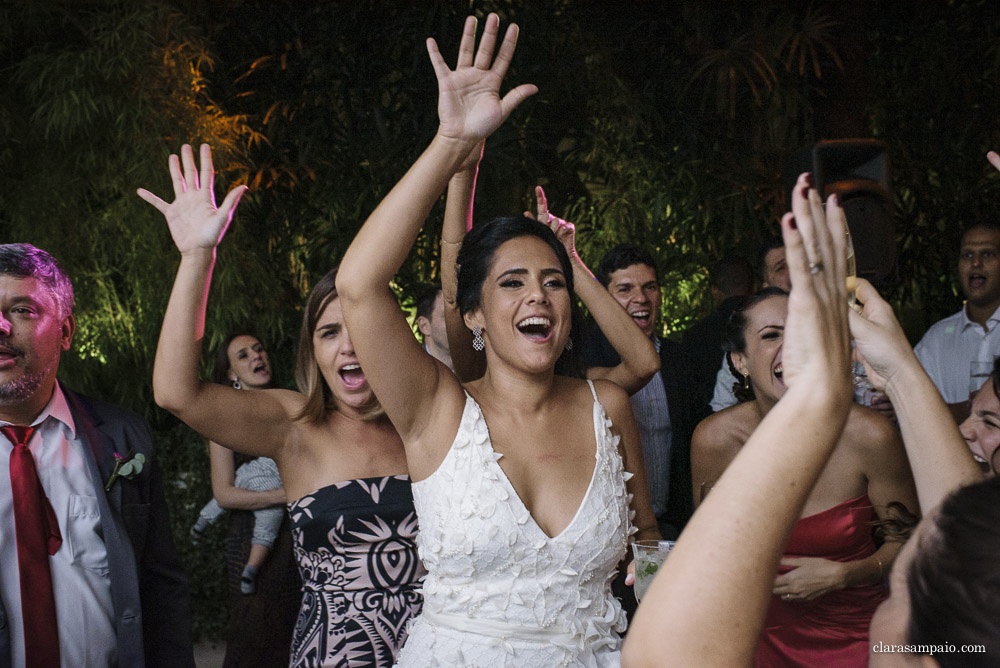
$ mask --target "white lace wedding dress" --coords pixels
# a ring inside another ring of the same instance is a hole
[[[411,485],[420,525],[417,541],[419,553],[427,569],[423,612],[413,621],[406,643],[397,658],[398,667],[453,666],[492,668],[499,667],[618,666],[621,636],[626,626],[625,614],[609,589],[617,565],[625,555],[631,528],[630,498],[624,485],[627,478],[617,447],[619,438],[610,434],[610,422],[594,392],[593,419],[597,445],[595,470],[588,489],[574,519],[558,536],[550,537],[536,524],[497,462],[502,456],[494,452],[485,420],[477,403],[468,396],[455,442],[439,468],[429,478]]]

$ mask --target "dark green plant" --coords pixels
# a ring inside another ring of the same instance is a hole
[[[893,296],[907,311],[910,337],[916,340],[931,323],[959,309],[962,298],[956,274],[959,240],[963,227],[986,217],[996,218],[1000,191],[1000,178],[985,159],[986,151],[1000,147],[1000,98],[996,95],[1000,69],[997,61],[1000,27],[996,20],[996,5],[986,2],[921,3],[919,19],[903,3],[878,2],[879,21],[872,27],[869,67],[875,86],[882,92],[871,102],[873,134],[889,143],[894,178],[900,280]]]

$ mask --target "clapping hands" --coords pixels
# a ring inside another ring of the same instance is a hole
[[[792,193],[793,212],[784,216],[781,225],[792,282],[782,355],[784,369],[783,380],[790,389],[804,380],[808,386],[817,389],[826,388],[835,396],[850,397],[850,349],[847,317],[846,264],[846,218],[835,196],[830,198],[825,209],[817,192],[811,188],[810,174],[801,174]]]

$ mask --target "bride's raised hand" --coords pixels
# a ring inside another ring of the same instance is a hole
[[[809,174],[801,174],[796,184],[792,200],[793,212],[784,216],[781,223],[792,287],[782,349],[783,380],[789,388],[804,382],[810,388],[831,390],[835,396],[843,395],[846,408],[850,395],[849,369],[851,362],[847,313],[845,215],[835,195],[829,199],[825,210],[817,192],[811,188]]]
[[[477,51],[475,47],[476,19],[470,16],[466,19],[455,69],[451,71],[442,56],[434,39],[427,39],[427,49],[437,78],[439,89],[438,111],[439,115],[439,135],[452,139],[468,141],[478,141],[490,135],[524,99],[538,91],[534,84],[523,84],[510,91],[501,99],[499,89],[512,59],[516,46],[518,31],[516,24],[510,24],[494,59],[494,53],[499,27],[499,17],[492,13],[487,17],[483,35]]]
[[[168,161],[175,197],[174,201],[169,204],[146,189],[138,189],[137,194],[155,207],[165,216],[174,242],[182,254],[214,249],[224,236],[241,196],[247,190],[247,186],[236,186],[227,195],[221,206],[217,207],[214,194],[214,172],[210,148],[207,143],[200,146],[201,171],[199,176],[191,146],[185,143],[181,150],[181,156],[171,155]]]

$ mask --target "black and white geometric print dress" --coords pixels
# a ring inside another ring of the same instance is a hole
[[[294,547],[303,585],[302,604],[293,637],[290,666],[392,666],[406,636],[408,622],[418,614],[422,605],[421,586],[425,571],[417,555],[416,539],[418,524],[408,475],[342,481],[326,487],[287,505],[294,539]]]

